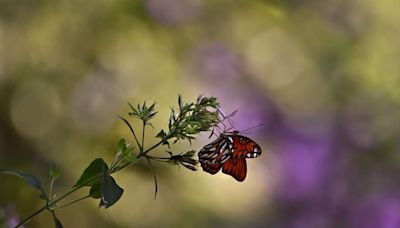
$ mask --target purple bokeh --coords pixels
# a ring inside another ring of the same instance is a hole
[[[9,204],[2,208],[0,206],[0,222],[4,219],[5,220],[5,224],[2,224],[0,223],[0,227],[14,228],[14,227],[20,223],[20,220],[16,212],[15,207],[13,204]],[[22,228],[26,227],[22,225],[21,228]],[[5,217],[2,217],[3,216]]]
[[[189,70],[188,77],[193,78],[206,86],[204,87],[211,87],[226,90],[233,85],[234,80],[238,79],[240,72],[240,66],[239,57],[228,47],[219,43],[205,43],[192,50],[188,57],[187,66]]]
[[[333,227],[329,225],[332,224],[329,217],[321,211],[305,211],[294,215],[290,220],[284,222],[287,224],[283,227],[290,228],[326,228]]]
[[[148,12],[151,16],[153,18],[157,21],[162,24],[171,25],[177,25],[182,24],[190,20],[199,14],[202,5],[201,1],[197,0],[144,0],[145,7]]]
[[[244,134],[254,134],[267,133],[271,131],[279,124],[279,115],[275,106],[260,89],[259,91],[253,84],[257,84],[244,74],[239,55],[227,46],[219,43],[204,43],[196,48],[188,55],[187,66],[187,77],[192,83],[201,84],[204,89],[205,94],[209,94],[218,97],[222,109],[227,115],[238,109],[238,111],[232,118],[235,124],[234,129],[239,131]],[[257,127],[260,123],[264,126]]]
[[[329,177],[332,170],[332,163],[330,163],[330,148],[328,142],[310,142],[292,137],[288,137],[280,142],[280,148],[277,154],[280,161],[280,168],[278,172],[280,176],[277,188],[277,193],[279,197],[286,201],[301,201],[318,200],[325,186],[326,180]]]
[[[350,210],[349,217],[349,227],[375,228],[400,228],[400,198],[396,197],[388,196],[382,196],[373,196],[359,203],[353,208]]]

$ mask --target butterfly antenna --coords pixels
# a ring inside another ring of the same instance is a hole
[[[224,127],[224,132],[226,132],[232,129],[235,129],[235,125],[234,122],[231,117],[232,117],[236,114],[238,110],[236,110],[229,114],[228,115],[223,112],[222,109],[218,108],[217,109],[222,118],[220,121],[220,122]],[[226,121],[228,122],[230,126],[229,128],[225,125],[224,121]]]
[[[227,116],[226,117],[226,118],[231,126],[230,130],[231,129],[235,129],[235,125],[234,122],[231,117],[232,117],[237,113],[238,109],[234,111]]]
[[[246,129],[239,131],[242,133],[244,133],[247,134],[252,132],[250,131],[256,128],[260,127],[264,124],[259,124],[257,125]]]

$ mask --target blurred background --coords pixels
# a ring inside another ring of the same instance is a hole
[[[71,187],[88,164],[97,157],[104,157],[109,163],[115,152],[115,143],[121,136],[132,140],[127,128],[116,116],[128,113],[128,102],[156,101],[159,113],[148,132],[146,145],[150,146],[157,140],[152,137],[162,128],[166,129],[170,106],[176,106],[178,92],[186,99],[194,99],[200,94],[218,97],[223,110],[228,113],[240,109],[234,118],[237,130],[241,130],[263,124],[246,135],[258,142],[263,150],[262,157],[247,160],[248,177],[242,184],[221,172],[213,176],[199,170],[194,172],[175,166],[155,164],[159,182],[159,194],[156,201],[151,171],[145,163],[116,173],[115,178],[125,191],[120,202],[106,210],[97,208],[98,202],[90,199],[56,212],[65,227],[265,227],[316,228],[333,227],[400,228],[400,45],[400,2],[395,0],[353,0],[304,1],[176,0],[67,1],[63,0],[0,0],[0,167],[21,169],[34,173],[46,184],[48,170],[53,162],[59,165],[63,175],[56,181],[55,190],[59,196]],[[6,220],[18,221],[42,206],[36,192],[20,179],[6,175],[0,175],[0,220],[4,225]],[[53,227],[53,221],[48,213],[43,213],[25,227]],[[204,133],[191,145],[197,151],[212,140]],[[180,143],[171,149],[177,154],[190,148],[189,143]],[[165,155],[165,148],[160,147],[155,153]]]

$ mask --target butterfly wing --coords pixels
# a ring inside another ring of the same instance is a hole
[[[247,173],[247,167],[245,158],[240,158],[242,159],[230,159],[226,162],[223,165],[223,167],[222,172],[226,174],[230,175],[236,179],[237,181],[241,182],[245,180]]]
[[[223,163],[227,161],[230,158],[231,154],[231,150],[232,146],[229,146],[229,142],[228,142],[226,137],[220,137],[211,143],[203,147],[198,154],[199,158],[199,161],[203,170],[211,174],[214,174],[218,172],[221,168]]]
[[[254,158],[260,156],[262,152],[260,147],[257,143],[250,139],[246,137],[241,135],[234,134],[227,136],[228,141],[232,143],[233,149],[229,160],[223,164],[222,172],[226,174],[230,175],[240,182],[244,181],[246,177],[247,173],[247,169],[246,158]]]
[[[233,150],[232,157],[233,159],[250,158],[255,158],[261,155],[262,151],[260,147],[257,143],[250,139],[244,136],[240,135],[235,135],[231,136],[232,137],[233,145]]]
[[[223,134],[217,139],[211,143],[203,147],[198,154],[201,165],[203,170],[211,174],[217,173],[222,167],[222,172],[226,174],[230,175],[240,182],[244,181],[246,177],[247,173],[247,169],[246,158],[254,158],[260,156],[262,152],[260,147],[257,143],[250,139],[244,136],[240,135],[236,133],[230,134]]]

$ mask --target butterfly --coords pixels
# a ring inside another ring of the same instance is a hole
[[[262,151],[258,144],[249,138],[238,134],[238,131],[221,133],[219,138],[205,146],[198,153],[200,163],[204,171],[214,175],[222,169],[223,173],[230,175],[236,179],[236,180],[241,182],[245,180],[247,172],[246,158],[255,158],[261,155]]]

